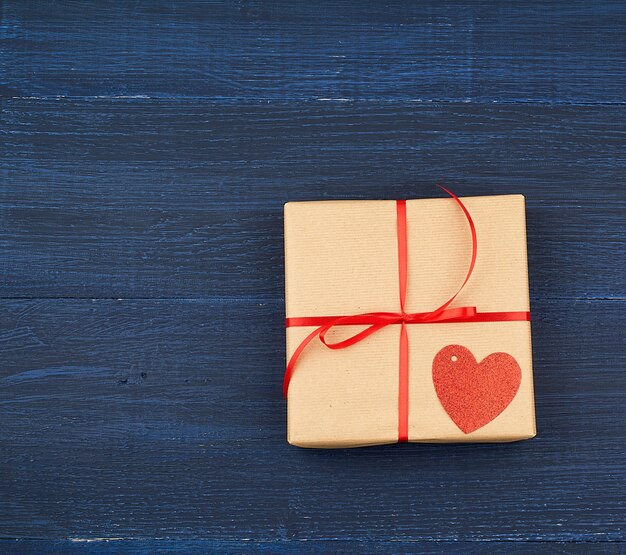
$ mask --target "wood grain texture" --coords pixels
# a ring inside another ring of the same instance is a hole
[[[466,555],[484,552],[492,552],[520,555],[543,553],[558,554],[610,555],[622,553],[620,543],[592,542],[583,543],[565,542],[536,542],[522,543],[491,541],[482,543],[472,542],[429,542],[393,541],[379,542],[364,540],[278,541],[265,541],[245,540],[239,541],[217,540],[94,540],[89,542],[78,539],[70,540],[16,540],[0,541],[4,555],[52,555],[99,554],[104,553],[116,555],[170,555],[174,553],[183,553],[191,555],[222,554],[270,553],[279,555],[297,552],[304,555],[360,553],[377,554],[419,553],[425,555],[453,552],[458,555]]]
[[[624,551],[626,514],[625,341],[626,7],[623,2],[381,2],[144,1],[95,3],[0,0],[0,553],[249,553],[484,553],[619,553]],[[295,449],[285,443],[285,406],[279,391],[284,363],[282,206],[285,201],[339,198],[411,198],[437,195],[434,183],[447,183],[460,195],[523,193],[527,207],[538,439],[511,445],[408,445],[334,451]]]
[[[3,189],[1,207],[4,226],[6,279],[0,286],[2,297],[197,297],[216,296],[280,298],[283,290],[282,261],[282,206],[285,201],[336,198],[419,198],[439,195],[435,182],[448,183],[459,195],[521,193],[527,196],[531,283],[542,296],[580,298],[619,298],[625,291],[625,264],[611,255],[624,248],[624,136],[620,123],[623,107],[567,107],[382,104],[254,104],[223,106],[201,101],[52,101],[14,100],[4,102]],[[562,272],[573,264],[578,272]]]
[[[451,540],[621,540],[624,510],[620,493],[625,462],[624,405],[623,303],[591,301],[536,301],[534,326],[538,439],[505,445],[408,445],[333,451],[295,449],[285,443],[285,406],[280,390],[284,353],[282,347],[282,303],[188,300],[54,300],[2,300],[4,358],[0,378],[0,401],[4,422],[0,435],[4,479],[0,531],[8,537],[158,537],[281,540],[288,539]]]
[[[246,0],[233,2],[93,2],[87,9],[82,2],[25,2],[5,0],[2,11],[2,83],[5,96],[100,96],[199,97],[249,99],[386,99],[419,101],[440,100],[484,102],[507,101],[562,103],[624,103],[624,81],[623,63],[626,46],[626,8],[623,2],[554,1],[548,2],[391,2],[335,0],[304,2]]]

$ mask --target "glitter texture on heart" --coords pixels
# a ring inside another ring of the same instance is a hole
[[[439,351],[434,358],[432,370],[435,389],[440,402],[450,417],[463,432],[468,434],[484,426],[502,413],[511,402],[519,389],[521,378],[521,370],[518,363],[511,355],[501,352],[492,353],[478,363],[469,349],[459,345],[448,345]]]

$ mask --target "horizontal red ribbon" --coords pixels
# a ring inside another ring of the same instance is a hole
[[[298,358],[309,343],[316,337],[329,349],[343,349],[359,342],[388,325],[401,324],[399,367],[398,429],[398,442],[408,441],[408,379],[409,375],[408,338],[405,325],[411,324],[489,322],[512,321],[530,321],[530,312],[478,312],[475,307],[448,308],[469,280],[475,265],[477,253],[477,235],[473,221],[467,209],[455,194],[442,187],[461,208],[468,222],[472,240],[472,255],[468,271],[463,282],[454,295],[438,308],[430,312],[406,313],[404,309],[408,278],[407,220],[406,215],[406,201],[396,201],[400,312],[376,312],[344,316],[299,317],[286,319],[286,327],[318,326],[299,345],[289,360],[284,377],[283,392],[286,398],[290,381]],[[333,326],[364,325],[369,326],[346,339],[336,343],[331,343],[326,340],[326,334]]]
[[[530,321],[530,312],[518,311],[520,312],[476,312],[472,314],[445,319],[441,319],[430,321],[406,318],[405,322],[412,324],[451,323],[484,322],[513,321]],[[286,327],[299,327],[322,326],[326,324],[334,322],[334,325],[368,325],[373,323],[369,314],[351,316],[339,323],[337,322],[341,317],[335,316],[301,317],[286,318]]]

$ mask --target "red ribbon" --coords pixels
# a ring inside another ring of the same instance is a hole
[[[376,312],[346,316],[303,317],[286,319],[286,326],[319,326],[300,343],[288,362],[283,383],[283,392],[286,398],[289,385],[296,363],[306,346],[317,336],[324,345],[330,349],[344,349],[359,342],[386,326],[400,323],[398,422],[398,442],[408,442],[409,387],[409,352],[406,324],[514,321],[530,321],[530,312],[478,312],[475,307],[448,308],[467,283],[473,271],[477,253],[477,235],[473,221],[467,209],[454,193],[440,186],[461,208],[469,225],[472,241],[472,256],[468,271],[462,284],[448,300],[432,312],[406,313],[404,308],[406,297],[408,277],[408,269],[406,200],[396,200],[399,288],[400,312]],[[367,325],[367,328],[340,342],[332,343],[326,340],[326,333],[336,325]]]

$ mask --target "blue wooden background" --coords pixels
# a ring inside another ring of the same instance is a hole
[[[626,452],[625,401],[626,29],[625,2],[382,2],[374,1],[94,2],[5,0],[0,3],[1,186],[0,381],[0,552],[6,553],[335,552],[549,552],[624,553]],[[282,206],[288,200],[343,198],[408,198],[438,195],[434,183],[442,181],[460,195],[523,193],[527,199],[538,438],[510,445],[408,445],[333,451],[296,449],[285,443],[285,408],[280,389],[284,364]]]

